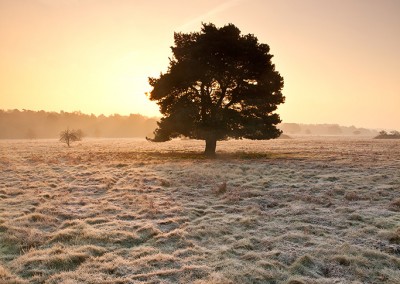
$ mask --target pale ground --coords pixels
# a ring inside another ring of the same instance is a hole
[[[383,141],[370,139],[322,138],[297,138],[291,140],[218,142],[217,150],[221,155],[216,159],[205,159],[200,154],[205,144],[201,141],[178,141],[156,144],[141,140],[88,140],[73,143],[71,149],[55,140],[19,141],[0,141],[0,283],[222,283],[400,283],[400,141]]]

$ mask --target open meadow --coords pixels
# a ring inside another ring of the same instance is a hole
[[[194,283],[198,284],[259,283],[387,283],[400,284],[400,141],[363,138],[308,138],[298,137],[294,139],[281,139],[266,141],[229,141],[217,142],[217,159],[204,158],[201,153],[204,149],[204,141],[178,140],[158,144],[136,139],[89,139],[73,143],[70,148],[56,140],[0,140],[0,283]]]

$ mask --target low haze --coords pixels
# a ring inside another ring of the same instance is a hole
[[[284,93],[287,101],[277,110],[284,122],[311,123],[334,123],[373,128],[400,129],[400,86],[398,79],[400,72],[400,17],[400,1],[392,0],[373,1],[369,0],[334,1],[306,0],[300,1],[239,1],[175,1],[33,0],[0,0],[0,61],[0,75],[2,79],[0,86],[0,109],[26,109],[52,111],[79,111],[90,114],[123,114],[138,113],[148,116],[159,116],[158,107],[146,98],[145,93],[150,90],[147,80],[147,76],[157,76],[166,70],[173,43],[173,32],[199,31],[202,22],[211,22],[219,26],[232,22],[244,33],[251,33],[257,36],[260,42],[270,44],[273,62],[285,81]]]

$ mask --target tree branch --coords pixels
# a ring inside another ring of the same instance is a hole
[[[222,91],[221,96],[218,101],[216,105],[216,109],[218,109],[222,104],[222,102],[226,94],[227,89],[226,87],[222,87],[221,90]]]
[[[204,88],[204,84],[202,83],[200,86],[200,90],[201,106],[201,116],[203,123],[206,119],[206,105],[207,105],[206,101],[206,97]]]

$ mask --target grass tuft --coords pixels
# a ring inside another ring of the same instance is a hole
[[[390,202],[389,206],[389,210],[397,212],[400,212],[400,198],[395,198],[394,200]]]
[[[225,182],[222,183],[216,186],[213,190],[213,192],[217,195],[224,194],[227,190],[227,183]]]

